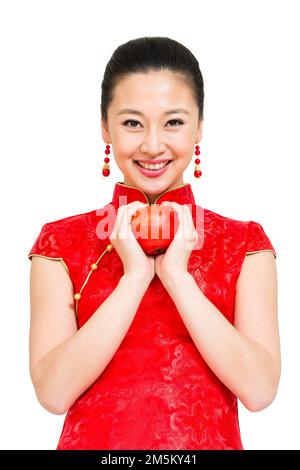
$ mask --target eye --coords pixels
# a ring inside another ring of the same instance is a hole
[[[128,126],[127,123],[138,123],[139,125],[139,122],[135,120],[127,120],[122,123],[123,125],[128,127],[131,128],[129,127],[137,128],[137,126],[136,125],[132,126]],[[178,122],[180,126],[184,124],[181,120],[175,119],[171,119],[173,120],[167,121],[171,123]],[[173,125],[170,127],[179,127],[174,125]]]
[[[132,122],[130,123],[134,122],[132,123],[138,123],[138,121],[132,120],[127,120],[122,123],[123,125],[129,127],[133,127],[131,126],[127,126],[127,123]],[[134,128],[137,126],[133,126]]]
[[[183,122],[182,121],[177,119],[174,119],[167,122],[177,122],[181,125],[183,125]],[[178,127],[176,126],[170,126],[173,127]]]

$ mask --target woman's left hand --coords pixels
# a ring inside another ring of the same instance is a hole
[[[187,268],[190,255],[196,244],[199,236],[195,228],[190,209],[189,209],[188,205],[182,205],[175,202],[164,201],[160,204],[172,207],[177,214],[179,223],[177,231],[171,243],[165,253],[155,256],[155,271],[162,282],[166,279],[174,274],[182,273],[186,273],[188,272]]]

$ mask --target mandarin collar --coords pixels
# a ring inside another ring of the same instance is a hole
[[[134,186],[128,185],[123,182],[116,182],[113,193],[112,202],[115,208],[117,208],[122,205],[128,204],[132,202],[137,201],[150,204],[149,200],[145,192],[139,188]],[[153,204],[160,204],[164,201],[171,201],[176,202],[179,204],[188,204],[195,205],[195,200],[193,192],[190,183],[184,183],[184,184],[168,189],[157,196]]]

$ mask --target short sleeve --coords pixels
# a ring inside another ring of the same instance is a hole
[[[43,225],[41,230],[31,249],[28,254],[30,261],[32,256],[38,256],[55,260],[60,260],[69,275],[69,270],[67,265],[63,257],[59,243],[58,236],[51,223],[47,223]]]
[[[247,244],[246,255],[248,255],[262,251],[272,251],[276,259],[277,258],[277,254],[270,240],[264,230],[262,226],[258,223],[253,221],[249,221],[248,224],[247,240]]]

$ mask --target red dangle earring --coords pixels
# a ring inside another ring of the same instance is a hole
[[[195,160],[195,166],[194,175],[196,178],[200,178],[202,174],[202,172],[199,165],[200,164],[200,160],[201,159],[197,158]],[[200,152],[199,145],[195,145],[195,155],[200,155]]]
[[[105,157],[104,160],[105,163],[104,164],[102,168],[102,173],[104,177],[105,177],[109,176],[110,172],[110,169],[109,164],[110,160],[109,157]],[[110,154],[110,147],[109,143],[106,147],[105,154],[108,155]]]

